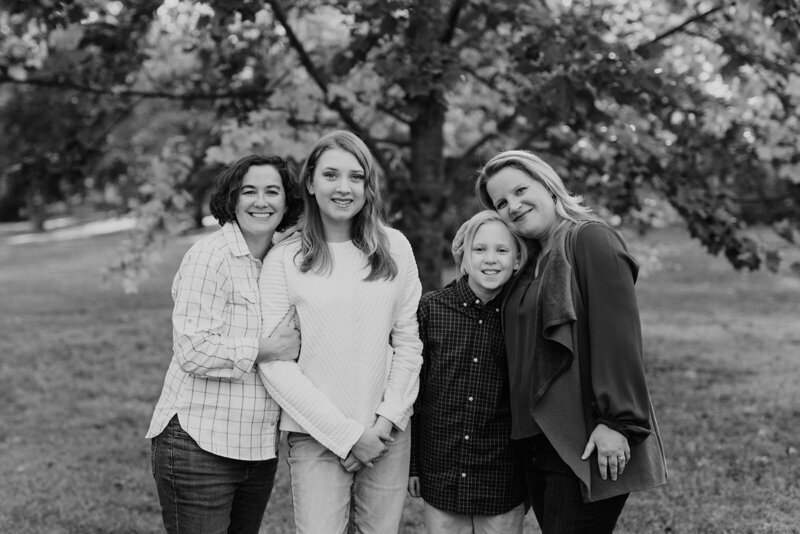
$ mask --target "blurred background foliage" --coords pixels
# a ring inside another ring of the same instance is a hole
[[[800,0],[370,0],[358,1],[278,0],[0,0],[0,221],[29,220],[33,230],[43,231],[49,216],[89,212],[135,214],[139,225],[112,268],[133,286],[166,236],[202,224],[209,185],[217,169],[248,153],[276,153],[299,165],[315,138],[333,128],[349,128],[365,140],[380,162],[389,218],[413,243],[425,288],[437,287],[449,258],[448,242],[461,221],[478,208],[472,188],[478,167],[499,150],[521,147],[541,155],[609,221],[641,231],[680,220],[711,254],[723,253],[735,269],[800,269],[799,265],[781,261],[781,251],[798,245],[800,229]],[[751,230],[770,226],[779,240]]]

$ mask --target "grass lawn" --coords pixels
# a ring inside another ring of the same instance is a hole
[[[0,533],[145,533],[161,531],[160,512],[149,467],[149,442],[143,438],[171,356],[170,286],[178,261],[194,238],[185,236],[171,242],[163,261],[135,295],[124,295],[118,286],[103,287],[102,270],[118,252],[121,234],[13,246],[0,239]],[[734,273],[723,260],[706,256],[681,230],[664,230],[646,237],[647,242],[658,246],[664,269],[640,280],[639,289],[650,387],[668,454],[670,484],[664,488],[631,495],[617,532],[800,532],[800,301],[800,279],[761,273]],[[282,460],[277,485],[267,511],[262,533],[293,532],[286,465]],[[419,502],[408,501],[402,532],[423,532]],[[538,531],[529,517],[529,532]]]

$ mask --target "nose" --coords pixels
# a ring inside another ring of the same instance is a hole
[[[266,206],[267,204],[267,199],[266,195],[260,194],[258,194],[255,200],[255,205],[258,206]]]
[[[349,181],[347,177],[341,177],[336,184],[336,192],[347,193],[351,190]]]
[[[496,262],[497,262],[497,254],[493,251],[487,251],[485,255],[484,256],[484,262],[487,263],[492,264]]]
[[[519,201],[515,199],[511,198],[513,199],[508,200],[508,208],[510,213],[514,213],[518,211],[521,205]]]

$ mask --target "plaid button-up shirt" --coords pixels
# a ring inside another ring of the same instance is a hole
[[[443,511],[472,515],[496,515],[507,512],[523,501],[524,488],[521,473],[510,441],[511,423],[508,370],[500,319],[501,295],[484,305],[471,290],[465,276],[442,289],[425,294],[421,300],[418,313],[420,336],[423,342],[423,365],[420,377],[420,390],[412,420],[412,450],[410,476],[420,476],[421,495],[426,502]]]
[[[261,309],[258,282],[262,262],[251,255],[237,223],[226,223],[219,231],[198,240],[185,255],[173,283],[173,354],[159,399],[146,437],[151,438],[161,433],[173,416],[177,414],[182,427],[203,449],[221,456],[243,460],[264,460],[276,457],[278,434],[276,430],[280,409],[270,396],[258,375],[254,363],[257,356],[261,322]]]

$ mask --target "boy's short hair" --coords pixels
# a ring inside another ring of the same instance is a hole
[[[462,275],[467,273],[464,263],[464,251],[471,248],[476,234],[478,230],[483,224],[494,221],[499,222],[508,228],[518,249],[519,261],[520,270],[527,260],[527,248],[523,240],[511,230],[496,211],[490,210],[482,210],[461,225],[454,238],[452,244],[451,249],[456,266]]]

